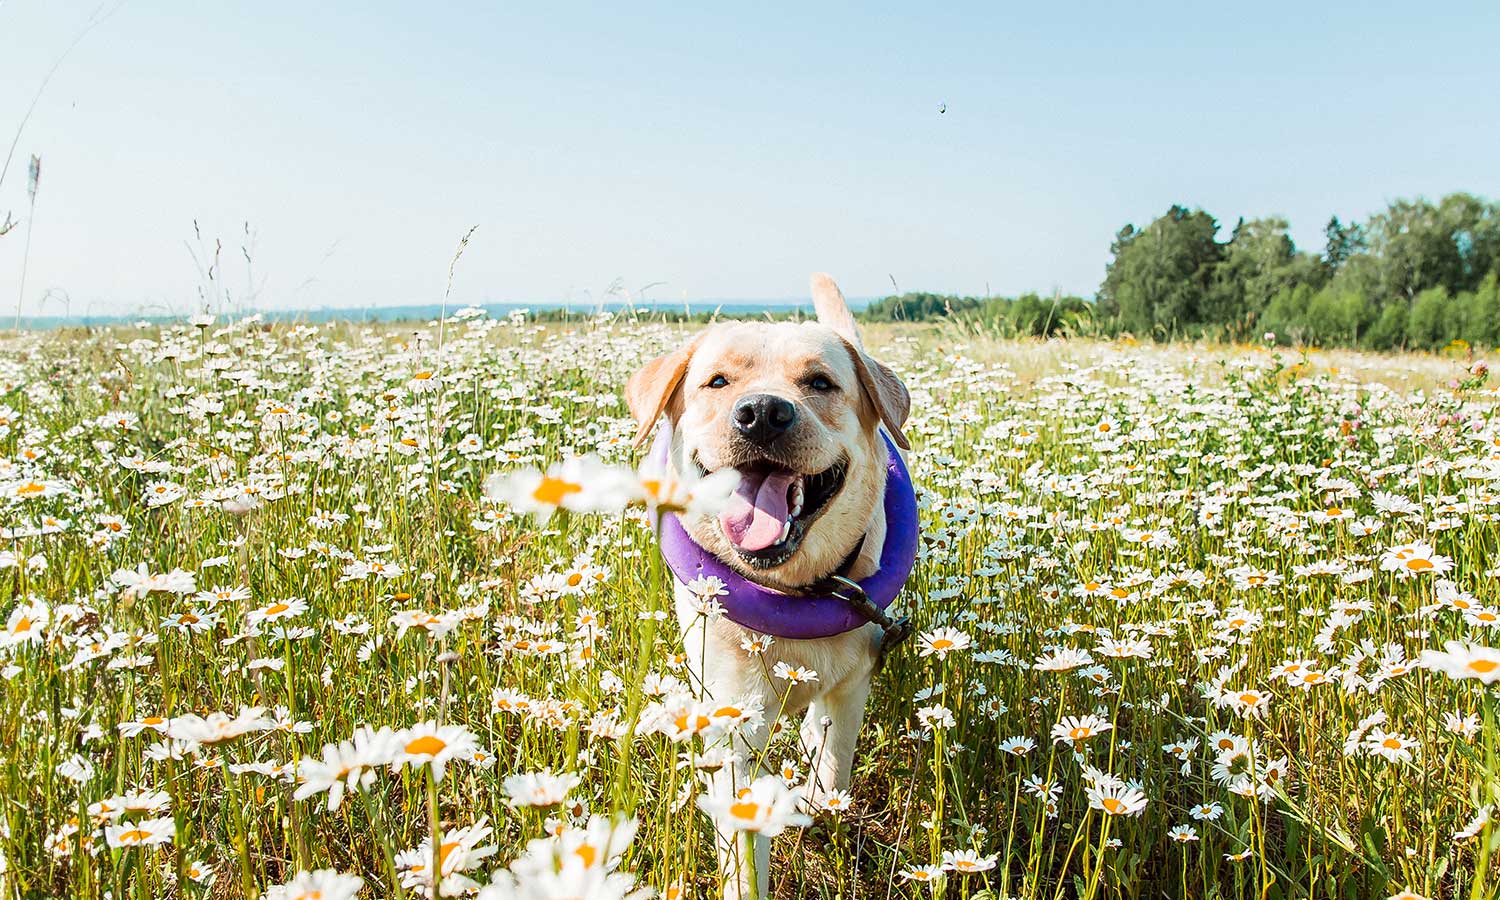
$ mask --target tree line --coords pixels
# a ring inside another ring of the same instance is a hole
[[[1106,275],[1092,303],[1081,298],[1024,296],[1010,301],[911,293],[874,302],[865,315],[875,321],[943,317],[983,319],[1015,334],[1087,333],[1161,339],[1191,337],[1256,341],[1271,333],[1278,342],[1357,346],[1375,349],[1436,349],[1457,340],[1500,347],[1500,205],[1463,192],[1434,201],[1399,199],[1363,222],[1345,222],[1334,216],[1325,227],[1326,246],[1321,254],[1297,249],[1285,219],[1274,217],[1238,221],[1225,241],[1219,239],[1220,225],[1208,212],[1177,205],[1143,228],[1127,225],[1116,234]]]

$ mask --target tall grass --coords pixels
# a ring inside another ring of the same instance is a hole
[[[702,741],[626,735],[651,704],[694,689],[644,515],[559,515],[544,524],[481,497],[486,474],[588,452],[626,464],[632,426],[617,393],[629,370],[685,333],[644,322],[544,327],[517,318],[449,320],[440,352],[429,328],[224,324],[65,332],[11,339],[0,359],[0,434],[5,500],[0,613],[9,616],[0,695],[3,896],[245,896],[323,867],[362,875],[372,896],[395,896],[404,852],[487,819],[496,856],[465,873],[483,885],[529,841],[593,813],[633,815],[642,830],[619,865],[659,892],[706,897],[719,886],[710,829],[697,804]],[[901,649],[879,675],[859,744],[851,809],[775,839],[774,897],[1281,897],[1493,896],[1493,829],[1454,839],[1497,796],[1493,692],[1415,663],[1450,638],[1496,644],[1479,611],[1494,604],[1497,573],[1494,393],[1478,378],[1434,358],[1283,358],[1255,348],[1012,343],[947,329],[876,328],[870,344],[913,388],[913,465],[924,506],[923,556],[902,600],[923,631],[951,625],[973,645],[941,656]],[[486,753],[433,768],[383,767],[331,812],[322,793],[293,800],[306,761],[363,726],[403,728],[426,720],[466,727]],[[281,725],[224,742],[172,747],[150,719],[236,711],[262,705]],[[511,804],[507,777],[546,770],[582,778],[560,804]],[[107,847],[102,825],[171,816],[170,840],[152,847]],[[1382,730],[1411,740],[1410,758],[1389,761],[1350,734],[1377,712]],[[92,806],[135,789],[166,792],[166,810],[113,816]],[[1146,798],[1138,815],[1115,815],[1090,800],[1109,775]],[[1382,570],[1388,550],[1418,540],[1445,574]],[[1062,717],[1092,715],[1113,727],[1085,740],[1052,739]],[[794,727],[784,727],[767,758],[806,778]],[[115,573],[192,573],[193,591],[154,590]],[[1109,657],[1109,640],[1149,643],[1150,657]],[[962,875],[950,855],[973,849],[983,870]],[[294,597],[307,611],[251,623]],[[1089,662],[1037,666],[1068,651],[1090,651]],[[47,613],[19,632],[17,609]],[[245,587],[245,597],[198,595],[219,587]],[[1280,671],[1321,673],[1304,688]]]

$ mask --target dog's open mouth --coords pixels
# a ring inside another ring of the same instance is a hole
[[[785,562],[796,552],[809,527],[824,511],[843,486],[848,460],[843,459],[818,473],[803,474],[767,459],[734,465],[740,476],[740,483],[719,516],[719,522],[725,536],[739,557],[754,568],[772,568]]]

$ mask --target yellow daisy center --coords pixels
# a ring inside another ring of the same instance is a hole
[[[690,716],[685,714],[676,718],[675,722],[676,726],[679,731],[690,731],[695,733],[708,727],[711,721],[706,717],[701,715],[695,716]]]
[[[593,868],[598,858],[598,849],[590,844],[585,843],[578,846],[574,852],[583,862],[586,868]]]
[[[435,756],[447,747],[446,742],[434,735],[424,735],[407,743],[405,747],[405,753],[416,755],[428,755]]]
[[[533,492],[533,498],[539,502],[551,505],[558,505],[567,495],[582,492],[582,485],[547,476],[541,482]]]

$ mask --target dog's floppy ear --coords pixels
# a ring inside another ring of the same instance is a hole
[[[648,362],[628,380],[624,393],[629,408],[638,428],[633,446],[639,447],[644,443],[684,378],[693,353],[700,340],[696,337],[682,347]]]
[[[842,293],[832,278],[827,273],[815,273],[811,278],[812,297],[818,321],[830,327],[858,350],[862,350],[862,345],[855,320]]]
[[[910,445],[902,430],[910,411],[910,395],[904,384],[893,371],[864,353],[856,322],[841,291],[830,275],[816,272],[811,278],[812,297],[819,322],[832,328],[843,340],[854,364],[862,388],[873,404],[879,417],[899,448],[909,451]]]
[[[909,392],[901,380],[890,368],[868,356],[854,344],[846,340],[845,345],[854,364],[862,390],[870,399],[880,419],[899,448],[905,450],[912,449],[902,430],[909,415],[911,405]]]

